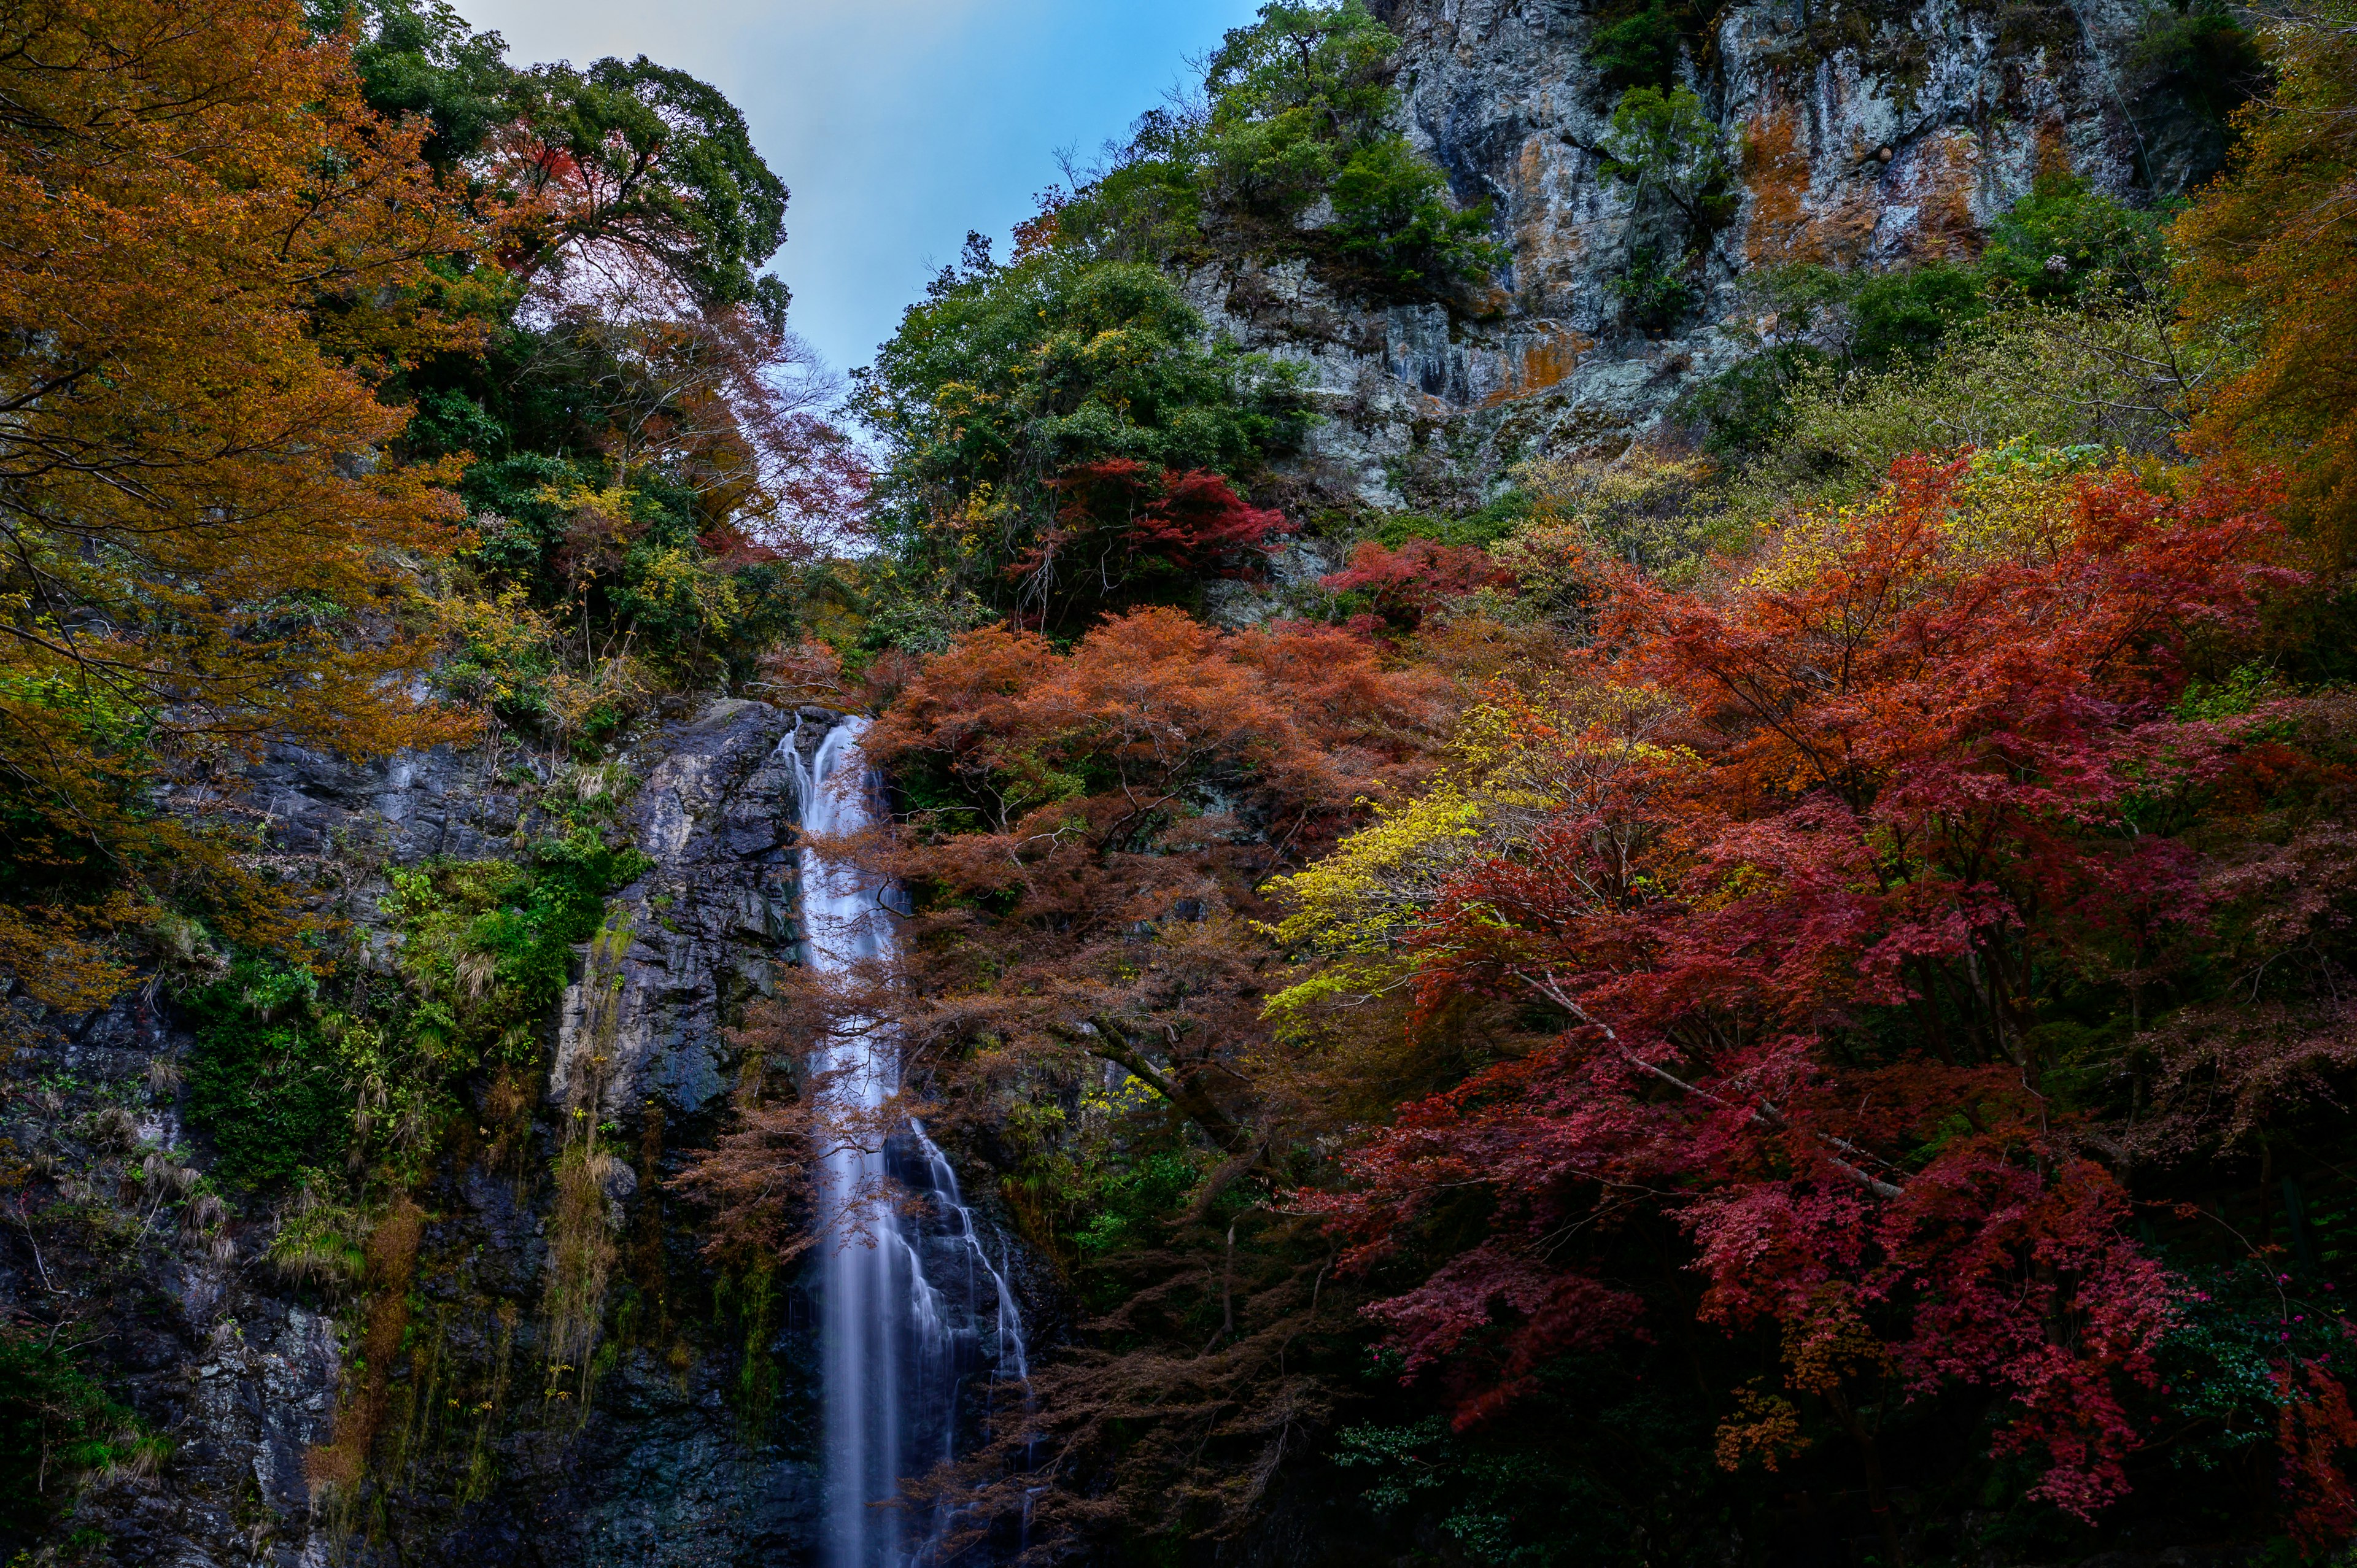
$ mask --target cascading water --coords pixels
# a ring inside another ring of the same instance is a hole
[[[813,1063],[821,1126],[816,1204],[823,1250],[819,1287],[824,1568],[914,1568],[935,1562],[952,1520],[945,1507],[922,1519],[894,1504],[903,1483],[957,1455],[961,1391],[981,1371],[1028,1380],[1020,1315],[1002,1267],[992,1261],[946,1157],[914,1120],[886,1122],[886,1109],[899,1086],[898,1041],[877,1020],[854,1019],[814,1050]],[[804,845],[801,853],[801,905],[806,963],[821,977],[889,953],[888,889]],[[856,832],[876,822],[880,789],[859,747],[868,720],[847,717],[829,727],[806,762],[795,733],[779,749],[794,766],[804,834],[822,837]],[[906,1189],[930,1197],[933,1216],[921,1222],[904,1216],[891,1195]]]

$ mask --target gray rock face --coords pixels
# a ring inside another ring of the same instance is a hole
[[[1617,92],[1587,59],[1598,17],[1572,0],[1397,0],[1379,9],[1401,37],[1402,130],[1444,170],[1460,202],[1489,201],[1512,260],[1486,302],[1372,306],[1327,289],[1302,262],[1235,261],[1200,268],[1186,280],[1193,302],[1239,342],[1303,365],[1325,420],[1304,469],[1315,482],[1386,508],[1471,503],[1513,463],[1533,455],[1608,453],[1652,425],[1695,381],[1736,364],[1776,331],[1745,285],[1758,270],[1796,262],[1872,268],[1975,253],[1989,227],[2047,170],[2072,173],[2131,201],[2182,189],[2214,170],[2223,152],[2214,131],[2179,102],[2135,89],[2126,62],[2150,11],[2141,0],[1759,0],[1727,7],[1684,58],[1679,73],[1729,135],[1737,167],[1735,215],[1706,242],[1692,278],[1700,300],[1677,328],[1652,337],[1633,328],[1616,288],[1639,247],[1663,242],[1663,212],[1604,173],[1602,149]]]
[[[661,1192],[642,1182],[710,1134],[734,1062],[726,1030],[794,950],[793,783],[774,755],[797,716],[757,703],[725,702],[648,738],[617,769],[561,771],[510,753],[434,751],[361,768],[295,748],[275,749],[249,778],[275,854],[320,876],[376,954],[399,939],[379,908],[388,872],[434,857],[500,858],[550,830],[548,789],[593,793],[638,774],[618,827],[654,865],[616,899],[554,1026],[553,1110],[593,1075],[601,1115],[638,1127],[660,1106],[672,1136],[601,1176],[618,1251],[607,1307],[637,1316],[615,1344],[587,1418],[544,1395],[537,1344],[553,1194],[545,1178],[562,1117],[544,1114],[516,1168],[461,1161],[426,1180],[408,1337],[375,1454],[404,1473],[353,1507],[317,1508],[309,1457],[350,1407],[362,1298],[288,1282],[264,1260],[277,1221],[267,1210],[232,1219],[216,1249],[111,1197],[118,1172],[188,1140],[182,1104],[147,1075],[154,1061],[183,1058],[196,1044],[158,997],[139,993],[86,1019],[39,1018],[16,999],[26,1048],[1,1066],[0,1136],[43,1158],[63,1219],[0,1236],[0,1310],[69,1324],[89,1369],[176,1446],[158,1474],[107,1479],[83,1497],[62,1530],[102,1533],[105,1561],[194,1568],[254,1563],[319,1568],[329,1563],[701,1564],[796,1562],[808,1554],[816,1484],[791,1412],[805,1402],[806,1313],[792,1282],[780,1279],[757,1306],[729,1295],[699,1258],[693,1227],[665,1221]],[[780,1369],[758,1407],[737,1397],[749,1359]],[[502,1408],[488,1423],[468,1413],[493,1396]]]
[[[594,1084],[604,1115],[629,1122],[651,1100],[679,1114],[696,1114],[726,1089],[724,1017],[769,983],[772,965],[792,961],[794,788],[791,772],[776,759],[778,745],[794,728],[794,715],[759,703],[731,700],[715,704],[693,723],[666,733],[632,806],[632,840],[655,866],[618,897],[605,932],[590,945],[582,979],[565,996],[549,1099],[559,1105]]]

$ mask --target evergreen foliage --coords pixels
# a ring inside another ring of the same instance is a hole
[[[1297,446],[1306,418],[1290,371],[1210,338],[1172,279],[1145,263],[1094,261],[1060,251],[1039,252],[1001,267],[977,238],[961,268],[945,270],[856,383],[855,406],[885,441],[890,459],[879,481],[877,531],[907,565],[931,575],[944,596],[959,591],[1060,627],[1088,607],[1152,597],[1151,553],[1137,550],[1139,521],[1121,499],[1118,516],[1092,510],[1113,498],[1072,478],[1110,463],[1127,463],[1150,475],[1204,474],[1247,485],[1267,460]],[[1250,545],[1211,552],[1210,569],[1249,565]]]
[[[1358,0],[1275,0],[1250,27],[1231,30],[1208,62],[1201,102],[1142,115],[1127,141],[1069,195],[1058,195],[1039,222],[1047,242],[1100,258],[1156,263],[1220,252],[1305,254],[1347,288],[1383,298],[1451,297],[1501,264],[1507,252],[1491,239],[1488,202],[1459,208],[1449,199],[1447,177],[1390,128],[1397,103],[1389,64],[1398,39]],[[1320,198],[1330,199],[1334,218],[1323,226],[1305,226]]]

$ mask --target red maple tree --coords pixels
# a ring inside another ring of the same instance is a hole
[[[1459,1420],[1473,1422],[1524,1391],[1541,1359],[1636,1326],[1636,1299],[1587,1266],[1571,1239],[1635,1210],[1665,1214],[1690,1238],[1705,1322],[1779,1332],[1788,1391],[1816,1397],[1860,1443],[1874,1506],[1885,1505],[1866,1402],[1977,1384],[1998,1401],[1996,1449],[2037,1463],[2040,1495],[2084,1518],[2121,1493],[2136,1437],[2122,1404],[2174,1316],[2172,1282],[2127,1232],[2128,1195],[2074,1120],[2058,1108],[2038,1015],[2061,977],[2127,987],[2166,965],[2206,908],[2200,856],[2181,840],[2140,826],[2233,768],[2238,731],[2172,714],[2192,639],[2246,624],[2270,580],[2267,483],[2222,478],[2169,495],[2121,472],[1988,491],[1969,463],[1900,462],[1878,499],[1846,514],[1804,520],[1695,592],[1620,573],[1598,646],[1577,671],[1640,723],[1557,735],[1535,706],[1501,710],[1557,755],[1561,792],[1535,833],[1458,875],[1407,939],[1427,1010],[1466,994],[1526,998],[1562,1021],[1550,1043],[1412,1107],[1355,1155],[1351,1191],[1309,1198],[1351,1242],[1355,1265],[1433,1246],[1426,1219],[1473,1188],[1492,1205],[1477,1243],[1455,1242],[1423,1286],[1377,1306],[1411,1367],[1479,1351]],[[1721,1434],[1721,1457],[1776,1454],[1792,1427],[1789,1402],[1754,1395]]]

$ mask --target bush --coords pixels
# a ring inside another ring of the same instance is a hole
[[[1653,246],[1636,246],[1624,271],[1609,285],[1623,303],[1623,320],[1645,333],[1657,334],[1672,329],[1696,307],[1701,295],[1688,278],[1695,258],[1691,252],[1666,266]]]
[[[2140,298],[2166,290],[2169,263],[2162,231],[2165,211],[2131,209],[2072,178],[2044,178],[1996,225],[1976,269],[1991,293],[2004,297],[2075,305]]]
[[[1587,59],[1611,87],[1646,86],[1665,89],[1673,81],[1684,39],[1679,21],[1663,0],[1643,0],[1641,6],[1609,20],[1599,19],[1587,51]]]
[[[1412,152],[1404,136],[1394,134],[1357,149],[1334,178],[1330,189],[1343,252],[1369,263],[1386,284],[1397,288],[1433,293],[1454,278],[1480,274],[1503,264],[1510,252],[1486,236],[1491,209],[1486,201],[1458,211],[1445,199],[1447,182],[1441,171]]]
[[[2174,10],[2156,10],[2129,53],[2127,71],[2147,88],[2177,91],[2212,124],[2222,125],[2233,111],[2267,87],[2270,73],[2264,51],[2252,33],[2217,0],[2178,0]]]
[[[374,1004],[354,1001],[348,1011],[322,1004],[318,979],[307,970],[243,959],[184,1002],[199,1043],[189,1069],[192,1112],[219,1152],[222,1177],[248,1187],[289,1186],[351,1147],[396,1163],[418,1159],[447,1109],[447,1090],[466,1075],[489,1066],[522,1067],[540,1056],[542,1026],[569,979],[572,947],[598,933],[608,897],[651,864],[635,849],[608,847],[592,829],[578,826],[568,837],[539,843],[529,861],[440,862],[394,875],[385,911],[399,923],[398,993]]]
[[[188,1072],[191,1111],[218,1150],[217,1173],[227,1182],[253,1187],[285,1184],[349,1142],[354,1102],[336,1052],[313,1012],[318,983],[309,971],[246,959],[234,962],[227,975],[188,998],[185,1006],[199,1042]]]
[[[116,1402],[75,1362],[72,1349],[29,1327],[0,1326],[0,1552],[27,1548],[50,1525],[81,1478],[96,1471],[152,1466],[161,1456],[165,1443],[144,1433],[134,1412]]]
[[[1831,355],[1808,344],[1792,343],[1773,348],[1706,380],[1683,396],[1672,412],[1677,422],[1703,426],[1706,448],[1717,456],[1743,455],[1766,450],[1789,428],[1792,396],[1800,383],[1825,375],[1833,362]]]
[[[1929,358],[1956,325],[1979,318],[1986,310],[1979,281],[1971,271],[1945,263],[1934,263],[1907,271],[1875,276],[1860,285],[1851,300],[1852,357],[1862,366],[1875,371],[1888,368],[1902,360]]]

